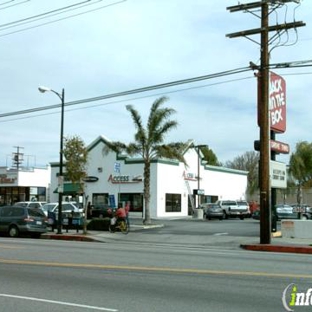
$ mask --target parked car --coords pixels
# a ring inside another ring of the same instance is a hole
[[[223,218],[223,212],[222,208],[218,205],[214,203],[204,203],[199,206],[199,208],[203,209],[204,218],[208,219],[209,220],[216,218],[220,220],[224,219]]]
[[[223,212],[225,220],[226,219],[230,217],[238,217],[242,220],[247,216],[248,212],[247,208],[238,206],[236,201],[234,200],[219,200],[215,203],[222,207]]]
[[[246,217],[250,218],[251,217],[250,206],[247,201],[243,200],[238,200],[236,201],[238,206],[240,207],[238,208],[243,208],[246,212],[245,218]]]
[[[303,219],[308,220],[306,219],[311,219],[311,214],[307,212],[301,212],[300,214],[300,210],[299,207],[294,207],[290,205],[286,204],[280,204],[275,206],[275,209],[278,220],[285,219]]]
[[[78,213],[80,212],[79,208],[72,203],[70,202],[62,202],[62,213],[68,214],[74,212]],[[56,214],[57,217],[58,213],[58,206],[59,206],[58,202],[54,202],[56,203],[48,203],[42,206],[42,209],[45,215],[48,216],[48,212],[51,212]]]
[[[91,214],[92,218],[103,218],[112,216],[112,212],[116,209],[111,207],[107,204],[96,204],[92,207]]]
[[[312,215],[312,207],[306,204],[294,204],[290,205],[293,207],[294,212],[298,212],[299,213]]]
[[[47,219],[45,215],[42,210],[33,208],[18,206],[2,206],[0,209],[0,232],[8,233],[8,235],[12,237],[16,237],[23,233],[28,233],[34,237],[40,237],[41,234],[47,232]]]
[[[256,220],[260,220],[260,209],[255,210],[252,214],[252,218]]]
[[[19,206],[33,208],[42,208],[43,205],[47,203],[46,202],[38,201],[21,201],[23,202],[18,202],[14,203],[13,207],[14,206]]]

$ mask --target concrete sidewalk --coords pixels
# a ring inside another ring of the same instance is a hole
[[[312,254],[312,240],[308,239],[284,238],[282,237],[281,232],[272,233],[271,244],[260,244],[260,239],[256,237],[252,237],[214,236],[209,236],[209,240],[203,240],[201,236],[197,235],[155,234],[149,234],[149,230],[151,229],[164,227],[160,220],[154,220],[152,225],[143,225],[141,220],[131,220],[131,226],[129,234],[125,235],[119,232],[111,233],[108,231],[88,231],[86,235],[83,234],[82,230],[76,231],[63,229],[63,234],[56,234],[56,232],[49,232],[42,235],[41,239],[47,239],[77,241],[106,243],[119,241],[136,242],[155,244],[173,244],[187,246],[200,246],[204,247],[211,246],[231,246],[234,248],[241,248],[246,250],[257,251],[299,253]]]
[[[55,232],[50,231],[41,235],[41,239],[67,240],[72,241],[98,242],[104,243],[108,241],[113,238],[115,233],[111,233],[108,231],[87,231],[87,234],[83,234],[83,230],[79,228],[79,231],[72,229],[66,230],[66,228],[62,228],[62,234],[57,234],[55,229]],[[157,223],[150,225],[139,224],[137,221],[134,225],[132,221],[131,224],[130,231],[128,234],[135,232],[139,230],[146,230],[156,228],[164,227],[164,225],[160,223]],[[126,235],[124,234],[116,232],[116,233]]]

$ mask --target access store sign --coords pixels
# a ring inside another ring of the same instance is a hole
[[[269,98],[269,114],[271,130],[275,132],[282,133],[286,132],[286,83],[284,79],[280,76],[270,71]]]

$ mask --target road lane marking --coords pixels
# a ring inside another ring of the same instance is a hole
[[[292,278],[297,278],[312,279],[312,275],[304,274],[282,273],[257,272],[247,271],[238,271],[216,270],[186,268],[153,267],[136,266],[118,265],[112,265],[90,264],[64,263],[53,262],[35,261],[23,260],[1,259],[0,257],[0,263],[10,264],[27,265],[35,265],[55,267],[78,268],[84,268],[108,270],[120,270],[135,271],[158,272],[185,273],[197,274],[232,275],[255,276],[269,277]]]
[[[77,304],[68,302],[57,301],[44,299],[31,297],[21,296],[6,294],[0,294],[0,297],[5,297],[18,299],[34,301],[62,305],[77,307],[82,308],[91,309],[101,311],[118,312],[118,310],[117,309],[113,309],[101,307],[92,306],[88,305]]]

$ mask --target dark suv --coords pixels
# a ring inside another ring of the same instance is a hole
[[[25,233],[29,234],[33,237],[39,238],[41,234],[47,232],[47,219],[44,213],[39,209],[25,207],[15,206],[2,206],[0,209],[0,232],[5,232],[11,237],[16,237],[20,235],[18,234]]]

